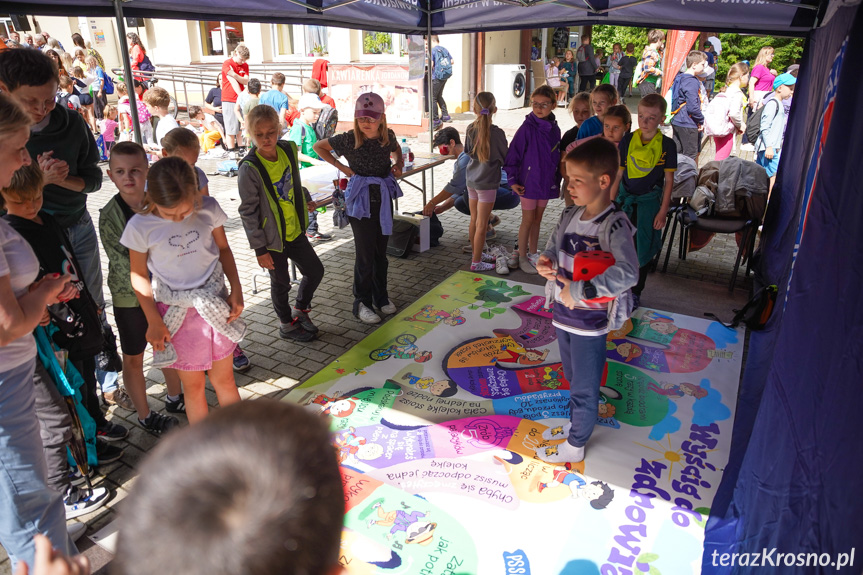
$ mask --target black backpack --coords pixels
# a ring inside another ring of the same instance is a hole
[[[751,330],[755,331],[763,329],[767,323],[771,315],[775,305],[778,291],[776,285],[767,285],[757,290],[749,301],[740,310],[732,310],[736,313],[730,323],[722,322],[718,317],[711,313],[703,314],[727,327],[732,329],[737,327],[742,323]]]
[[[747,121],[746,130],[746,135],[748,142],[755,144],[760,136],[761,130],[760,125],[763,112],[767,105],[767,104],[762,106],[751,115]],[[781,102],[774,100],[777,104],[777,106],[781,106]],[[774,118],[778,115],[779,110],[778,107]]]

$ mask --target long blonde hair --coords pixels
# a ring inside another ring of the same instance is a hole
[[[385,113],[380,116],[377,138],[380,140],[381,147],[388,148],[390,144],[389,136],[389,132],[386,119],[386,115]],[[353,127],[355,142],[355,149],[359,149],[364,144],[366,137],[360,128],[360,126],[357,118],[354,118],[354,127]]]
[[[768,56],[774,54],[774,48],[771,46],[765,46],[760,49],[753,65],[753,68],[760,65],[765,66],[767,65],[767,60]]]
[[[474,103],[474,112],[477,116],[476,120],[468,126],[467,131],[473,143],[471,152],[475,155],[478,161],[484,163],[490,159],[492,116],[496,111],[496,101],[494,95],[489,92],[481,92],[477,94]]]

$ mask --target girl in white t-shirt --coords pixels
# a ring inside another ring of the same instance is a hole
[[[245,325],[239,318],[244,306],[242,291],[235,262],[222,225],[228,218],[214,198],[199,195],[195,172],[183,158],[167,157],[153,165],[148,175],[144,209],[128,222],[119,243],[130,249],[132,285],[148,321],[147,340],[154,348],[154,364],[178,370],[184,387],[186,411],[190,424],[202,419],[209,413],[205,392],[206,371],[222,406],[240,401],[233,374],[232,353],[245,332]],[[224,286],[225,276],[230,284],[230,294]]]

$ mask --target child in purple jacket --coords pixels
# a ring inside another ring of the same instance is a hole
[[[531,94],[532,110],[514,136],[507,154],[504,166],[511,187],[521,198],[522,218],[518,239],[519,268],[527,274],[537,274],[536,266],[539,234],[542,217],[549,199],[559,198],[560,173],[559,169],[561,132],[553,113],[556,103],[556,95],[550,86],[542,85]]]

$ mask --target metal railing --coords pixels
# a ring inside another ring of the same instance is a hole
[[[190,105],[202,105],[210,89],[218,86],[218,78],[221,72],[221,64],[177,65],[159,64],[156,72],[134,72],[135,77],[140,76],[148,82],[153,79],[157,80],[159,86],[167,90],[175,99],[177,109],[187,112]],[[262,81],[262,93],[270,88],[272,75],[279,72],[285,75],[286,90],[299,96],[302,92],[302,82],[312,76],[313,64],[304,62],[280,62],[282,63],[249,64],[250,75]],[[123,69],[115,68],[110,71],[115,75],[123,75]]]

